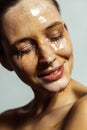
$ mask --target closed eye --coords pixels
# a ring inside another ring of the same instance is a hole
[[[63,34],[58,34],[60,35],[50,38],[52,42],[58,41],[62,39],[63,38]]]
[[[16,45],[17,50],[19,51],[19,55],[23,56],[24,54],[28,54],[34,47],[35,46],[32,40],[28,39],[23,39],[25,40],[22,40],[18,43]]]
[[[19,50],[19,55],[23,56],[24,54],[28,54],[32,49],[34,47],[30,46],[32,47],[28,47],[21,50]]]
[[[46,35],[48,39],[52,42],[57,42],[61,40],[63,38],[64,34],[64,24],[61,22],[56,22],[51,26],[49,26],[46,30]]]

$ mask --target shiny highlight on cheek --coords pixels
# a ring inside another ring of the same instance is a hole
[[[65,48],[66,40],[67,39],[63,39],[59,41],[52,42],[51,46],[53,47],[55,51],[59,51]]]
[[[59,50],[58,49],[54,43],[50,45],[54,48],[55,51]]]
[[[52,48],[55,50],[56,54],[62,54],[60,55],[70,56],[72,53],[72,44],[71,46],[70,41],[68,41],[64,38],[59,41],[55,41],[51,43]]]

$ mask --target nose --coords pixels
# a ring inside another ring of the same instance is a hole
[[[40,44],[38,51],[38,60],[39,70],[45,69],[51,66],[53,66],[54,61],[56,60],[56,56],[52,48],[50,48],[52,47],[46,44]]]

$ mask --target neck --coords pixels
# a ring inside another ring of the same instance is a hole
[[[57,109],[61,107],[64,107],[70,104],[75,102],[76,101],[76,97],[72,96],[74,95],[71,88],[71,85],[68,85],[65,89],[60,92],[56,92],[56,93],[45,90],[34,90],[35,94],[35,100],[38,112],[39,113],[44,112],[42,111],[49,110],[47,111]]]
[[[63,92],[55,93],[47,92],[49,93],[44,93],[44,94],[40,92],[39,93],[35,93],[35,102],[37,110],[36,111],[37,114],[40,114],[47,111],[50,111],[57,108],[58,106],[59,108],[58,104],[60,96],[61,94],[62,96]],[[63,105],[64,103],[63,104],[59,103],[59,105]]]
[[[46,91],[35,91],[35,99],[39,105],[42,104],[44,105],[48,103],[55,94],[55,93],[50,92],[45,90]]]
[[[35,89],[33,90],[35,95],[34,101],[36,105],[37,112],[38,113],[36,114],[41,113],[46,110],[49,105],[51,101],[51,100],[55,94],[55,93],[45,90],[39,90],[41,89],[37,90],[39,89]]]

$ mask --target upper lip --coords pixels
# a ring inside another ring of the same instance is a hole
[[[56,67],[50,70],[46,70],[38,74],[38,77],[41,77],[49,75],[54,72],[58,70],[58,68],[59,70],[62,65],[58,66],[60,67]]]

